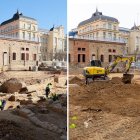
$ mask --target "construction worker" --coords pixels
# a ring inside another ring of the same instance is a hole
[[[48,82],[46,89],[45,88],[46,95],[46,97],[47,99],[50,93],[50,86],[53,84],[49,83]]]
[[[0,100],[0,109],[3,110],[4,110],[5,104],[6,106],[6,101],[4,100]]]

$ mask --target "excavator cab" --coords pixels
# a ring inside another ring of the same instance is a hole
[[[90,63],[91,66],[102,67],[101,62],[100,60],[92,60]]]

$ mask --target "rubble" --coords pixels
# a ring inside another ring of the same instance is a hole
[[[0,87],[0,92],[7,93],[12,93],[17,92],[24,86],[26,85],[22,85],[24,84],[19,80],[15,78],[12,78],[8,80],[3,83]]]
[[[11,97],[7,100],[10,101],[15,101],[16,99],[14,95],[10,96]]]
[[[1,83],[1,88],[0,99],[5,99],[6,101],[6,105],[3,112],[2,110],[0,113],[0,122],[3,117],[5,121],[9,120],[19,126],[17,128],[8,123],[7,128],[7,132],[5,133],[1,129],[0,138],[5,138],[4,139],[11,137],[11,140],[16,139],[15,136],[16,135],[18,139],[25,140],[35,140],[42,139],[40,140],[53,139],[65,139],[66,133],[67,132],[62,129],[66,127],[66,109],[66,99],[67,101],[66,94],[66,86],[64,85],[66,77],[62,76],[51,76],[43,72],[27,72],[22,74],[21,72],[14,73],[12,76],[12,72],[8,72],[8,75],[5,71],[6,80],[5,78]],[[45,89],[46,85],[50,82],[52,83],[51,92],[56,94],[59,97],[55,101],[51,99],[46,99],[45,93]],[[13,131],[9,132],[9,127],[11,130],[11,127],[16,131],[20,130],[19,135],[15,132]],[[26,136],[24,132],[24,131],[26,130]],[[60,93],[64,93],[61,96]],[[10,90],[11,88],[15,90]],[[1,135],[3,133],[3,137]],[[62,78],[62,80],[59,79]],[[14,77],[16,78],[11,78]],[[28,131],[31,130],[33,131]]]

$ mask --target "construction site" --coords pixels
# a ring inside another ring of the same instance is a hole
[[[89,80],[88,84],[85,83],[85,78],[82,73],[83,68],[72,68],[71,66],[70,70],[69,91],[70,117],[69,122],[70,126],[70,140],[136,140],[140,139],[140,132],[139,134],[140,126],[140,70],[133,70],[134,77],[132,79],[131,83],[125,83],[122,81],[123,73],[110,73],[108,76],[108,80]]]
[[[0,99],[6,101],[4,108],[0,113],[0,139],[3,140],[40,140],[38,139],[44,140],[48,139],[49,140],[66,140],[67,126],[67,89],[66,76],[66,72],[57,73],[50,71],[8,71],[0,73]],[[48,98],[46,98],[45,89],[48,83],[51,83],[50,93]]]

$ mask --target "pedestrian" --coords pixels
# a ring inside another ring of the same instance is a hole
[[[0,109],[3,110],[4,110],[5,104],[6,106],[6,101],[4,100],[0,100]]]
[[[50,93],[50,86],[53,84],[49,83],[48,82],[46,89],[45,88],[46,95],[46,97],[47,99]]]

